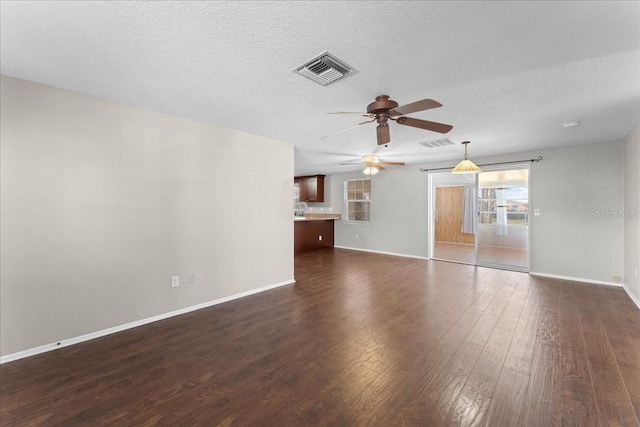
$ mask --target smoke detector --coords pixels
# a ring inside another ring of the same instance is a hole
[[[327,51],[325,51],[300,66],[296,67],[293,71],[306,77],[324,86],[325,86],[351,74],[358,72],[343,61],[337,58]]]

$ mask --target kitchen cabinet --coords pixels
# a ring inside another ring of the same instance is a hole
[[[324,181],[325,175],[313,175],[311,176],[302,176],[294,177],[294,183],[298,184],[299,188],[299,200],[302,202],[324,202]]]
[[[294,254],[307,251],[334,246],[334,220],[314,220],[312,221],[294,221]]]

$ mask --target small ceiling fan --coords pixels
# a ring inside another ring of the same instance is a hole
[[[361,164],[365,166],[363,173],[367,175],[374,175],[380,171],[385,169],[385,166],[403,166],[406,164],[403,162],[395,162],[381,161],[378,155],[374,154],[363,155],[361,161],[347,162],[340,163],[340,165],[357,165]]]
[[[438,102],[430,99],[425,99],[401,106],[395,101],[391,100],[388,95],[379,95],[374,102],[367,106],[367,113],[347,112],[335,112],[327,114],[352,114],[359,115],[370,118],[371,120],[359,123],[329,135],[322,137],[323,139],[361,125],[373,122],[377,122],[377,141],[378,145],[383,145],[390,142],[390,137],[388,121],[392,120],[399,124],[419,128],[444,134],[449,132],[454,126],[445,124],[407,117],[404,115],[416,112],[440,107],[443,105]]]

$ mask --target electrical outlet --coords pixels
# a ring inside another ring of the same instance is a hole
[[[179,276],[172,276],[171,279],[171,287],[178,287],[179,285]]]
[[[615,281],[616,283],[621,281],[621,277],[619,276],[613,276],[614,283]]]
[[[187,280],[188,278],[188,284],[195,284],[195,273],[188,273]]]
[[[318,239],[319,237],[319,241],[322,241],[323,237],[322,235],[319,235]]]

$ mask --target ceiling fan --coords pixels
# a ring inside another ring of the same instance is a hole
[[[380,171],[385,169],[385,166],[403,166],[406,164],[403,162],[395,162],[381,161],[378,155],[374,154],[363,155],[361,161],[348,162],[340,163],[340,165],[355,165],[362,164],[366,167],[363,172],[367,175],[374,175]]]
[[[388,95],[379,95],[374,102],[367,106],[367,113],[345,112],[335,112],[327,114],[355,114],[370,118],[371,120],[359,123],[324,137],[322,139],[362,125],[376,121],[378,123],[377,130],[377,141],[378,145],[383,145],[390,142],[390,136],[388,124],[388,120],[392,120],[402,125],[410,126],[440,133],[448,133],[453,127],[450,125],[407,117],[404,115],[416,112],[440,107],[443,105],[438,102],[430,99],[425,99],[401,106],[395,101],[391,100]]]

